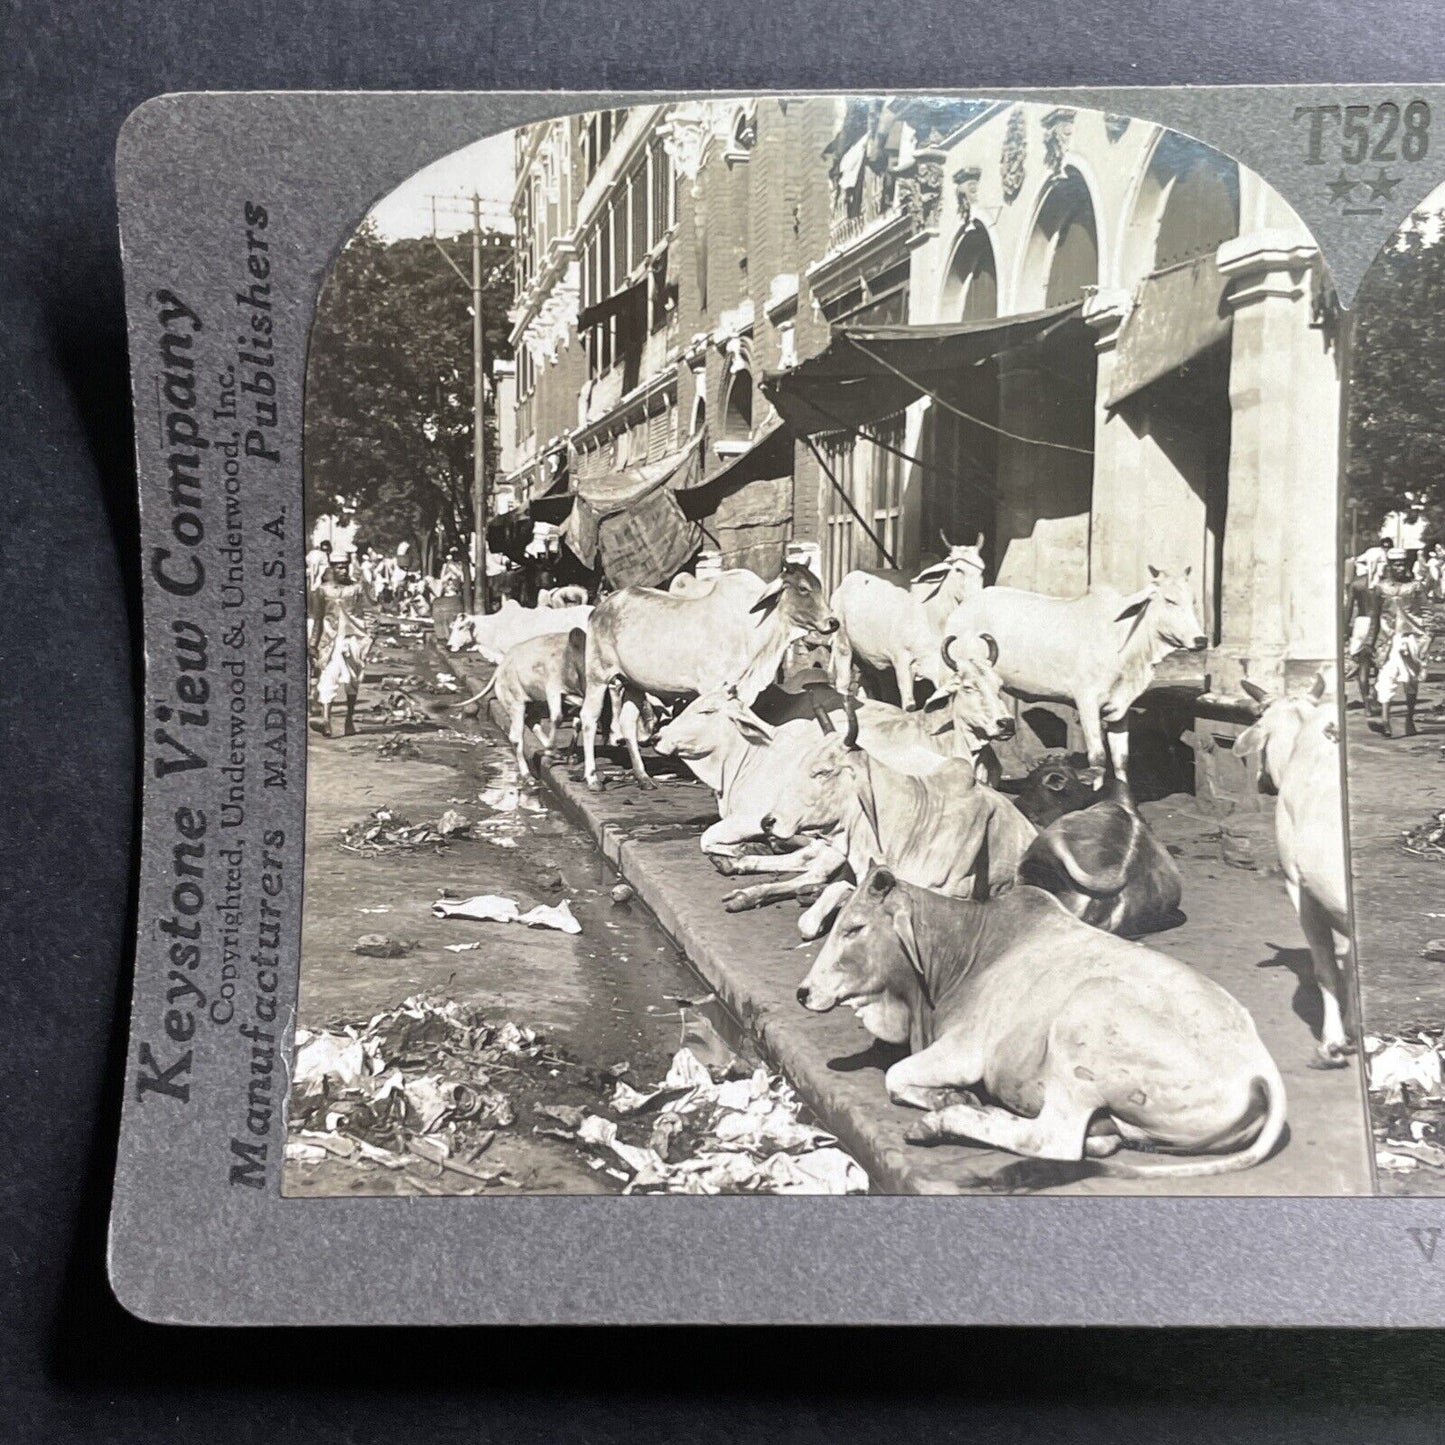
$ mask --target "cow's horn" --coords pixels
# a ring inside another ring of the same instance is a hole
[[[996,639],[990,634],[981,632],[980,636],[987,648],[987,659],[990,666],[996,665],[999,658],[999,649]]]
[[[810,689],[809,698],[816,720],[822,732],[826,734],[833,734],[836,730],[831,717],[816,689]]]
[[[851,750],[857,750],[860,723],[858,703],[856,695],[849,693],[845,700],[845,705],[848,721],[844,739],[845,746]]]
[[[940,647],[942,657],[948,667],[955,672],[959,672],[959,666],[951,654],[951,645],[955,639],[950,635],[945,637]]]
[[[953,545],[949,540],[944,529],[940,527],[939,532],[940,538],[946,550],[951,550]]]

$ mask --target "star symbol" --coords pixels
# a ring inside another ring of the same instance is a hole
[[[1349,199],[1356,185],[1356,181],[1348,177],[1342,168],[1339,177],[1335,180],[1325,182],[1330,192],[1330,203],[1339,202],[1343,203]]]
[[[1365,180],[1370,189],[1369,200],[1391,200],[1394,189],[1401,183],[1403,178],[1390,178],[1382,166],[1377,176],[1372,180]]]

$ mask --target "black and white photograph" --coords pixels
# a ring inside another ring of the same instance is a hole
[[[300,988],[283,1187],[287,1194],[1365,1194],[1374,1188],[1349,925],[1340,772],[1336,566],[1344,321],[1317,244],[1288,203],[1253,171],[1185,135],[1127,115],[1036,102],[878,95],[691,99],[559,115],[456,150],[381,198],[332,263],[310,326],[304,431],[310,696]]]

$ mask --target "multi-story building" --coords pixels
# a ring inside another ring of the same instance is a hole
[[[948,542],[986,538],[991,580],[1066,596],[1103,583],[1132,593],[1155,567],[1191,571],[1209,651],[1178,655],[1164,673],[1214,715],[1246,674],[1272,688],[1308,677],[1335,654],[1333,560],[1339,366],[1333,301],[1313,238],[1281,197],[1250,172],[1191,140],[1140,120],[1029,103],[773,97],[651,105],[543,122],[518,133],[517,474],[526,495],[567,487],[605,511],[668,481],[702,545],[768,576],[791,546],[811,555],[829,588],[854,566],[913,568]]]

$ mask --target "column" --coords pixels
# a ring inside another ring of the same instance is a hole
[[[1340,383],[1334,342],[1326,330],[1312,325],[1312,286],[1319,251],[1295,229],[1262,231],[1224,243],[1218,251],[1219,270],[1228,283],[1226,302],[1233,314],[1230,396],[1232,421],[1228,506],[1224,537],[1222,644],[1210,658],[1213,692],[1234,695],[1244,674],[1271,690],[1307,688],[1316,670],[1336,656],[1337,602],[1336,533]]]

